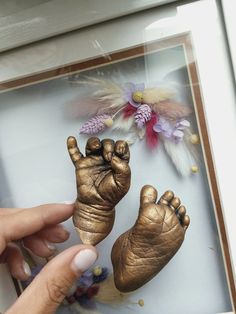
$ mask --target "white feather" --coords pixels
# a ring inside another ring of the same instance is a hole
[[[191,174],[191,167],[195,165],[196,165],[196,161],[194,157],[191,153],[186,144],[185,141],[183,141],[179,143],[174,143],[174,142],[163,137],[161,137],[161,139],[164,145],[165,149],[167,153],[171,159],[177,170],[181,175],[185,177]]]
[[[97,87],[93,94],[98,97],[101,97],[114,95],[114,97],[119,97],[123,94],[123,90],[121,86],[110,80],[104,79],[92,78],[88,78],[84,81],[77,81],[78,84],[83,84],[89,86],[89,85]]]
[[[146,128],[142,127],[144,128],[138,129],[138,127],[136,131],[138,138],[139,136],[140,141],[141,140],[145,137],[146,133]]]
[[[137,140],[138,138],[136,133],[134,132],[130,132],[124,139],[128,144],[130,146],[134,144]]]
[[[116,118],[115,119],[113,124],[111,128],[113,130],[117,130],[125,132],[130,132],[134,125],[134,117],[132,116],[128,118],[123,118],[123,116],[121,115]]]
[[[85,77],[85,80],[79,80],[74,83],[86,85],[87,88],[91,87],[90,93],[87,99],[91,99],[93,103],[97,101],[97,105],[94,107],[98,109],[97,113],[101,113],[106,111],[110,111],[118,109],[123,106],[124,106],[126,102],[123,97],[123,90],[121,86],[110,80],[91,77]]]

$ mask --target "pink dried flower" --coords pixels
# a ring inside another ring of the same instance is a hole
[[[152,115],[152,111],[148,104],[144,104],[142,105],[140,105],[137,110],[134,117],[135,117],[135,121],[137,125],[138,128],[142,128],[146,123],[146,122],[150,120]]]
[[[107,114],[100,114],[102,115],[97,115],[85,122],[80,129],[80,133],[83,134],[87,134],[91,135],[92,134],[96,134],[103,131],[107,126],[106,125],[104,122],[106,120],[110,118],[111,118],[111,116]]]

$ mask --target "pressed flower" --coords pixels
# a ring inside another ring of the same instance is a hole
[[[158,133],[160,133],[165,137],[177,143],[178,143],[183,140],[184,136],[184,132],[183,132],[186,128],[190,127],[190,123],[188,120],[184,119],[180,120],[173,124],[168,120],[162,117],[159,117],[158,123],[154,125],[153,130]]]
[[[78,282],[78,285],[81,286],[86,287],[90,287],[93,283],[93,273],[90,271],[88,271],[84,273],[80,278]]]

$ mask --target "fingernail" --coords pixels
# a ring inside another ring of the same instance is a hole
[[[45,243],[49,250],[54,251],[56,250],[56,246],[52,243],[45,241]]]
[[[90,268],[94,263],[97,259],[97,255],[96,252],[90,249],[85,249],[81,251],[75,256],[75,257],[72,262],[72,266],[73,270],[77,272],[79,271],[83,272]]]
[[[69,235],[70,235],[70,231],[68,231],[64,225],[60,225],[61,228]]]
[[[27,262],[24,261],[23,264],[23,269],[25,274],[29,277],[31,276],[31,270]]]
[[[75,203],[75,200],[68,200],[70,201],[65,201],[62,203],[69,205],[71,205]]]

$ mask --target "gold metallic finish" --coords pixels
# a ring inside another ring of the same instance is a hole
[[[160,204],[167,205],[168,205],[171,200],[173,199],[174,195],[175,194],[171,191],[166,191],[161,197],[158,203]]]
[[[168,205],[156,203],[157,192],[154,187],[149,185],[143,187],[141,191],[139,215],[133,227],[127,231],[118,238],[113,246],[111,256],[114,273],[114,279],[117,289],[123,292],[131,292],[141,287],[159,273],[164,266],[168,263],[178,250],[183,242],[186,230],[190,222],[189,217],[184,214],[183,206],[180,207],[181,219],[177,214],[177,210],[171,208],[170,204],[173,199],[176,205],[178,198],[175,198],[173,192],[168,191],[160,198],[169,201]]]
[[[179,198],[178,197],[174,197],[170,203],[171,206],[175,209],[177,209],[180,205],[181,202]]]
[[[167,204],[164,205],[168,205],[174,212],[176,209],[176,208],[170,204],[169,205]],[[163,205],[163,204],[162,203],[162,205]]]
[[[102,141],[95,137],[90,138],[87,142],[85,150],[87,156],[83,156],[79,149],[75,138],[71,136],[67,141],[67,145],[70,156],[76,170],[77,196],[75,204],[75,211],[73,217],[73,221],[77,231],[83,243],[86,244],[96,245],[106,237],[112,229],[114,223],[115,213],[115,206],[125,195],[129,191],[131,173],[129,165],[129,149],[128,144],[124,141],[117,141],[116,143],[110,139],[105,139]]]
[[[184,217],[186,214],[186,210],[185,206],[181,205],[178,209],[178,214],[180,217]]]
[[[186,230],[188,227],[190,223],[190,217],[187,215],[186,215],[182,218],[184,229]]]

